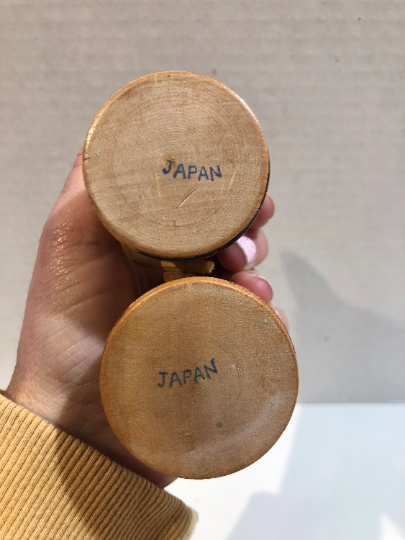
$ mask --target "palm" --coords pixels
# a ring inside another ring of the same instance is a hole
[[[102,353],[106,339],[116,321],[129,305],[150,286],[155,285],[159,277],[155,271],[136,266],[132,268],[123,254],[120,246],[102,226],[93,212],[82,182],[80,169],[76,169],[72,189],[62,195],[45,226],[28,298],[26,312],[19,346],[17,368],[8,392],[13,394],[15,381],[23,379],[25,397],[19,396],[19,403],[23,399],[28,407],[69,433],[98,449],[110,457],[161,486],[167,482],[167,478],[149,469],[133,458],[119,442],[109,426],[102,407],[99,388],[99,376]],[[35,379],[29,376],[32,371],[39,376]],[[29,387],[35,383],[35,391]],[[38,379],[42,385],[38,389]]]

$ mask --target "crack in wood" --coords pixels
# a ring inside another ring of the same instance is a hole
[[[198,188],[198,186],[195,188],[187,195],[185,197],[179,204],[176,208],[177,211],[186,201]]]

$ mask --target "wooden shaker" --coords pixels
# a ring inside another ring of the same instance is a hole
[[[295,405],[298,387],[298,374],[294,349],[286,329],[272,309],[253,293],[237,285],[209,276],[215,263],[206,260],[239,238],[256,217],[266,193],[270,171],[267,145],[258,121],[244,101],[224,85],[208,77],[188,72],[163,72],[145,76],[128,84],[114,94],[99,111],[88,132],[83,153],[83,171],[87,190],[99,219],[133,259],[149,266],[160,266],[173,277],[190,276],[165,283],[142,296],[128,308],[111,332],[104,351],[101,374],[101,395],[107,417],[118,438],[141,461],[160,472],[185,478],[209,478],[226,475],[250,465],[270,449],[286,427]]]

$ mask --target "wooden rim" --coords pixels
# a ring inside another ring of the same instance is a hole
[[[211,78],[188,72],[162,72],[145,76],[128,84],[115,93],[98,112],[88,132],[83,150],[83,172],[87,190],[99,219],[116,238],[130,249],[159,259],[187,259],[211,256],[231,243],[244,233],[255,218],[263,202],[268,185],[270,166],[267,145],[258,121],[246,103],[227,87]]]
[[[101,397],[108,420],[118,438],[135,457],[150,467],[166,474],[187,478],[211,478],[233,473],[248,466],[266,453],[282,434],[293,412],[298,392],[298,374],[295,353],[290,337],[279,318],[267,304],[251,292],[235,284],[213,278],[191,277],[164,284],[149,292],[132,304],[115,326],[108,339],[103,357],[101,373]]]

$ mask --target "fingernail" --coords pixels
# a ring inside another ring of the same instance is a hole
[[[244,269],[246,270],[254,268],[255,264],[255,260],[257,249],[256,251],[256,246],[253,240],[246,236],[243,236],[237,240],[236,243],[242,250],[245,257],[246,263]]]
[[[249,270],[247,271],[249,275],[250,276],[254,278],[259,279],[260,279],[264,281],[270,285],[271,287],[271,285],[268,279],[264,276],[260,274],[255,270]]]
[[[74,162],[72,169],[74,169],[77,167],[81,166],[82,164],[83,150],[83,146],[82,146],[79,151]]]
[[[268,279],[260,274],[259,274],[256,272],[252,271],[250,274],[252,278],[259,279],[263,281],[265,281],[271,288],[271,285]]]
[[[265,302],[270,303],[273,297],[273,289],[269,281],[263,276],[253,271],[249,271],[249,274],[253,279],[259,281],[257,282],[265,283],[265,288],[261,287],[260,289],[260,293],[259,295]]]

